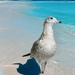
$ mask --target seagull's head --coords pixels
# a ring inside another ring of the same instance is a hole
[[[60,23],[62,22],[58,20],[54,17],[51,16],[45,19],[45,23],[56,24],[56,23]]]

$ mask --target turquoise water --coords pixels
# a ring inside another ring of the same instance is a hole
[[[75,2],[52,2],[48,1],[50,2],[46,1],[48,2],[32,2],[33,5],[37,7],[28,11],[30,12],[27,11],[27,14],[32,15],[37,17],[44,18],[49,16],[52,15],[59,19],[61,19],[63,23],[71,24],[75,24],[75,20],[74,22],[75,18],[75,11],[74,10],[75,6]]]
[[[49,16],[53,16],[57,18],[57,19],[62,21],[62,24],[58,24],[53,26],[55,39],[57,44],[57,50],[56,55],[51,59],[53,59],[64,64],[68,66],[73,67],[75,68],[75,9],[75,2],[45,2],[39,1],[41,2],[1,2],[0,5],[0,58],[0,65],[2,65],[10,61],[8,61],[9,59],[13,60],[13,62],[17,60],[18,59],[24,54],[22,53],[28,53],[30,50],[34,41],[39,38],[40,35],[42,31],[44,19]],[[14,57],[11,57],[12,56]]]
[[[75,9],[74,11],[75,6],[75,2],[51,2],[49,1],[45,2],[39,1],[41,2],[31,2],[35,8],[25,11],[26,14],[37,17],[41,19],[44,19],[49,16],[53,16],[60,20],[62,20],[63,25],[64,24],[62,29],[67,31],[69,34],[74,35],[75,33],[75,26],[74,28],[75,24],[75,20],[74,22],[75,18]]]

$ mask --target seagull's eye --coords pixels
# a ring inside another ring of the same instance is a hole
[[[50,19],[53,19],[53,17],[50,17]]]

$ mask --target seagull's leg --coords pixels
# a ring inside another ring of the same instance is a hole
[[[35,59],[40,68],[42,74],[43,74],[47,63],[46,59],[45,61],[43,61],[39,59]]]
[[[47,63],[47,61],[42,61],[44,62],[41,62],[40,66],[41,64],[41,73],[44,73],[45,68]]]

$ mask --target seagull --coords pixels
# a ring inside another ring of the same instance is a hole
[[[22,57],[29,56],[32,58],[34,58],[38,64],[40,68],[42,75],[44,73],[45,69],[48,59],[52,57],[52,55],[53,57],[56,51],[56,43],[54,37],[53,29],[52,26],[57,23],[61,23],[61,21],[57,20],[55,17],[51,16],[47,18],[46,18],[43,25],[43,31],[39,39],[35,41],[31,49],[31,52],[27,54],[22,56]]]

